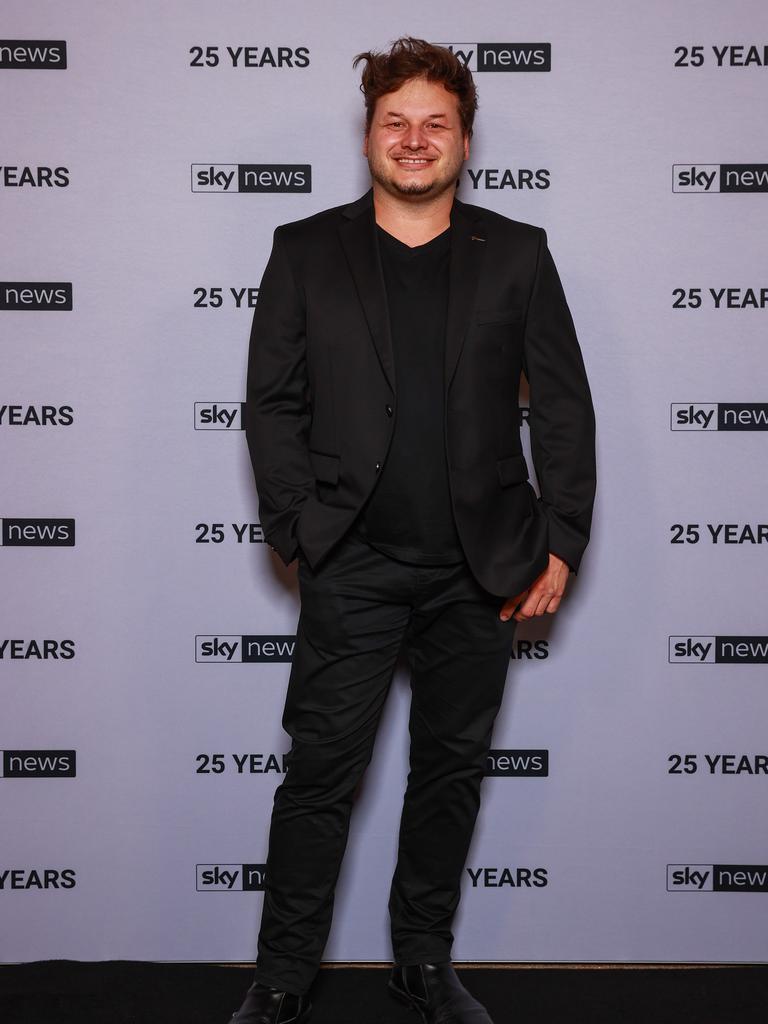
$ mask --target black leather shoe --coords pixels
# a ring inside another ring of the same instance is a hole
[[[451,964],[424,964],[409,966],[394,965],[388,986],[394,996],[419,1012],[425,1024],[494,1024],[485,1008],[464,988]]]
[[[254,982],[247,991],[245,999],[239,1010],[233,1014],[229,1024],[305,1024],[309,1019],[311,1004],[306,996],[298,996]]]

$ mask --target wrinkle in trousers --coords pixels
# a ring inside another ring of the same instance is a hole
[[[451,925],[460,897],[460,883],[480,803],[480,790],[494,723],[503,695],[517,620],[498,618],[503,599],[488,593],[473,577],[465,561],[436,567],[400,562],[371,547],[353,531],[345,536],[314,572],[301,555],[298,570],[301,607],[282,723],[292,740],[285,777],[275,793],[268,848],[264,901],[258,941],[256,980],[299,995],[307,991],[319,966],[331,925],[335,888],[346,845],[355,792],[372,755],[377,728],[403,642],[411,669],[410,766],[400,825],[397,860],[388,903],[394,961],[401,964],[449,961],[453,939]]]

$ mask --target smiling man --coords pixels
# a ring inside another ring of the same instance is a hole
[[[382,190],[395,198],[395,204],[407,197],[439,197],[455,186],[463,163],[469,157],[469,138],[463,133],[460,114],[455,100],[443,85],[423,79],[414,79],[404,83],[396,92],[382,100],[364,139],[363,153],[368,159],[370,172],[374,182],[374,202],[382,199]],[[450,210],[443,197],[442,211],[444,218]],[[413,127],[414,120],[418,124],[417,135]]]
[[[262,526],[269,545],[287,566],[297,556],[301,608],[282,724],[292,739],[285,778],[275,792],[255,978],[232,1024],[304,1024],[312,1014],[308,993],[325,949],[355,793],[370,759],[381,713],[402,646],[411,668],[410,763],[388,905],[393,956],[389,990],[430,1024],[491,1024],[487,1011],[462,985],[451,963],[452,929],[466,857],[476,821],[494,722],[500,707],[517,623],[558,609],[569,572],[576,572],[589,539],[595,490],[594,413],[580,348],[544,230],[458,200],[455,192],[469,149],[477,100],[471,74],[449,50],[406,36],[384,53],[360,53],[366,120],[363,147],[373,186],[358,200],[276,228],[251,328],[245,418]],[[529,381],[531,450],[541,494],[533,490],[520,440],[518,394],[521,371]]]

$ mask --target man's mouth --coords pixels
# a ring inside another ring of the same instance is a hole
[[[396,162],[402,166],[409,167],[424,167],[433,161],[434,158],[409,158],[401,157],[399,158],[395,158]]]

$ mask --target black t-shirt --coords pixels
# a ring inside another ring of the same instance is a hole
[[[371,545],[400,560],[430,565],[459,562],[464,558],[451,507],[444,430],[444,365],[451,227],[421,246],[409,247],[377,225],[376,230],[388,302],[395,369],[396,391],[395,423],[391,446],[372,493],[355,526]]]

